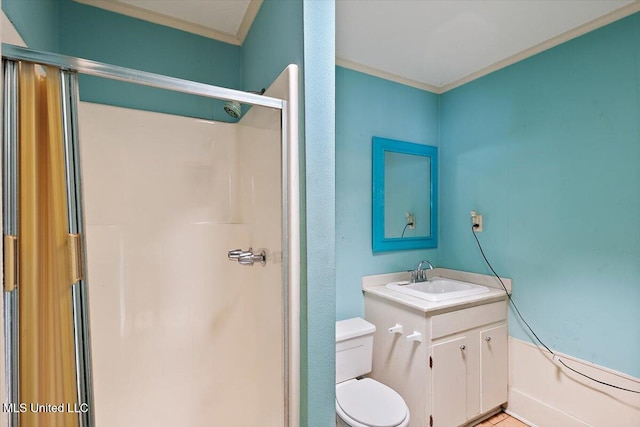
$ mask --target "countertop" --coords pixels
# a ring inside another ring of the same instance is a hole
[[[489,292],[434,302],[428,301],[384,287],[388,283],[395,282],[409,279],[409,273],[405,272],[393,273],[362,277],[362,289],[366,293],[396,302],[422,312],[429,316],[435,314],[507,299],[507,295],[501,284],[495,277],[446,269],[438,268],[428,272],[428,277],[442,277],[485,286],[489,288]],[[511,291],[511,279],[501,278],[508,290]]]

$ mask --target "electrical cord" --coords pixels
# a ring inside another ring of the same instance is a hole
[[[524,318],[509,293],[505,285],[488,260],[479,241],[475,230],[478,226],[477,224],[473,224],[471,228],[474,237],[484,260],[494,275],[499,281],[505,291],[509,301],[520,319],[525,324],[527,328],[540,344],[553,356],[553,360],[556,360],[565,367],[571,371],[588,379],[603,385],[628,392],[640,394],[640,391],[630,389],[611,384],[594,378],[575,369],[569,366],[552,350],[543,342]]]
[[[409,226],[413,225],[413,223],[407,223],[405,226],[401,235],[401,238],[403,238],[406,230]]]

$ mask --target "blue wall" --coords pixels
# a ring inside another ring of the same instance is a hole
[[[304,0],[304,85],[306,180],[306,260],[307,282],[305,299],[307,304],[303,327],[306,331],[306,363],[307,377],[303,383],[303,400],[302,426],[324,427],[335,425],[335,305],[336,301],[335,210],[336,197],[335,190],[335,148],[336,90],[334,66],[335,62],[335,1]]]
[[[276,79],[288,64],[295,63],[302,66],[303,60],[303,43],[302,2],[291,0],[265,0],[242,46],[243,74],[243,89],[256,91],[268,86]]]
[[[439,249],[403,251],[373,254],[371,234],[372,178],[372,137],[377,136],[411,142],[439,146],[439,134],[438,95],[340,67],[336,67],[336,268],[337,319],[364,315],[364,302],[361,289],[361,276],[414,269],[420,260],[427,259],[437,266],[440,262]]]
[[[441,263],[447,267],[489,274],[471,235],[469,213],[472,208],[484,215],[484,231],[478,235],[491,262],[500,274],[514,279],[514,299],[527,320],[551,348],[640,378],[640,218],[640,14],[636,14],[444,94],[441,98]],[[521,339],[529,339],[518,321],[512,315],[509,334]]]
[[[58,52],[60,51],[60,39],[59,26],[62,15],[61,0],[2,0],[2,9],[10,20],[27,45],[34,49],[39,50]]]

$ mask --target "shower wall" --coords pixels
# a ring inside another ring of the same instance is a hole
[[[284,326],[283,322],[281,138],[279,112],[265,110],[261,115],[255,106],[240,124],[221,123],[87,103],[80,103],[80,135],[87,231],[88,275],[97,426],[131,427],[138,426],[284,425]],[[250,247],[267,252],[267,265],[242,266],[227,260],[227,250]]]

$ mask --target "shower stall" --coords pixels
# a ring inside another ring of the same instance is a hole
[[[291,64],[264,93],[241,92],[69,57],[4,45],[2,50],[4,79],[3,162],[4,379],[3,424],[11,427],[50,426],[116,427],[151,426],[297,426],[299,422],[299,228],[297,67]],[[224,123],[79,101],[78,73],[227,101],[251,107],[237,123]]]

